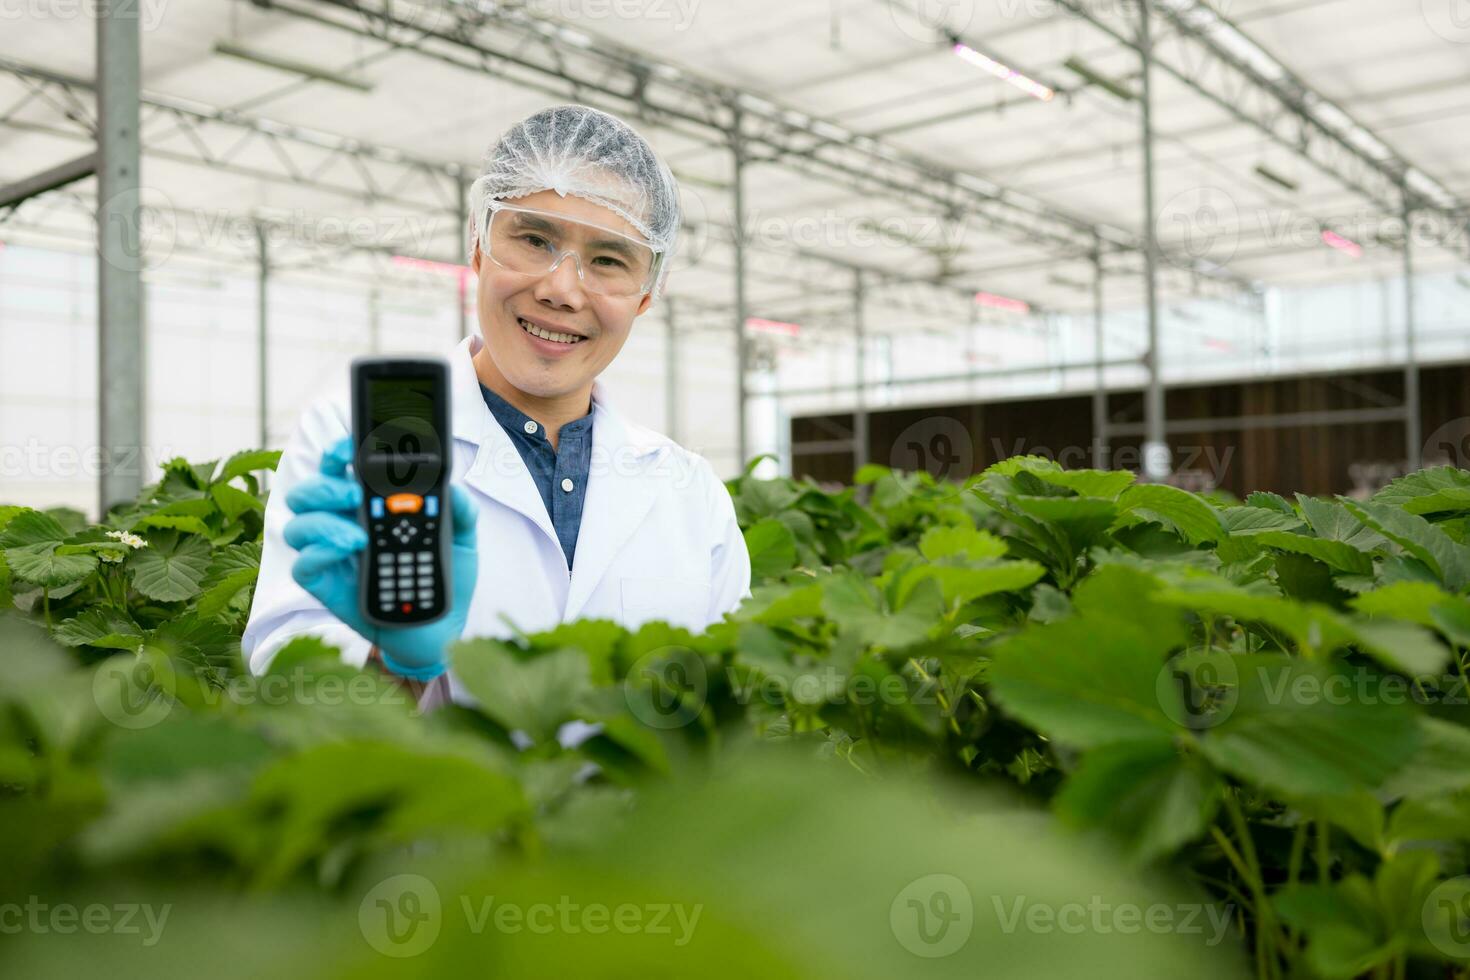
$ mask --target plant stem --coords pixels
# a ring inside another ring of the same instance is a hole
[[[42,592],[43,598],[43,611],[46,625],[48,630],[52,627],[49,605],[49,588],[44,586]]]
[[[1282,945],[1271,905],[1266,890],[1253,838],[1236,794],[1228,791],[1224,795],[1225,809],[1230,818],[1246,869],[1246,881],[1254,899],[1256,918],[1256,942],[1258,957],[1265,969],[1262,975],[1268,978],[1277,974],[1277,954]]]
[[[1325,819],[1317,820],[1316,855],[1319,885],[1329,885],[1330,877],[1329,871],[1331,859],[1330,844],[1330,827]]]
[[[1288,866],[1288,877],[1287,890],[1295,888],[1298,883],[1306,845],[1308,821],[1303,819],[1298,822],[1293,834]]]

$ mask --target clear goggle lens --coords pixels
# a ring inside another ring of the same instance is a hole
[[[639,295],[650,290],[660,255],[645,242],[605,227],[572,219],[554,212],[523,208],[492,202],[483,240],[486,253],[499,267],[531,277],[551,273],[568,255],[574,260],[582,285],[590,291],[611,296]]]

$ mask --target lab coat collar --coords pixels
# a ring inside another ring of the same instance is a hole
[[[605,384],[595,380],[592,387],[593,445],[587,488],[564,619],[575,618],[624,544],[647,515],[655,500],[654,485],[642,475],[657,461],[657,453],[672,446],[670,439],[628,422],[612,407]],[[473,463],[463,476],[466,483],[518,512],[538,526],[560,553],[560,544],[533,479],[522,458],[485,403],[472,359],[483,346],[483,340],[474,334],[460,343],[450,358],[454,438],[476,446]]]

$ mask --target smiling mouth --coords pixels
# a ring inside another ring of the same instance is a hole
[[[575,335],[550,331],[531,323],[523,318],[518,317],[517,322],[522,330],[538,338],[554,343],[564,344],[570,346],[585,340],[586,338]]]

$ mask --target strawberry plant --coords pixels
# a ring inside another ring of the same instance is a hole
[[[507,933],[490,943],[453,915],[423,962],[431,972],[461,972],[490,959],[508,973],[545,973],[547,962],[597,976],[648,968],[725,975],[1049,974],[1375,978],[1470,976],[1470,473],[1443,467],[1402,477],[1367,501],[1253,494],[1241,503],[1138,482],[1131,473],[1063,469],[1043,458],[1013,457],[958,485],[868,466],[844,489],[744,474],[728,483],[752,558],[752,597],[700,635],[663,623],[570,622],[544,633],[462,641],[453,652],[454,674],[471,700],[423,714],[391,679],[346,667],[318,640],[296,639],[260,678],[240,666],[238,641],[258,565],[261,499],[253,474],[275,458],[247,452],[221,464],[170,463],[161,482],[93,528],[68,511],[0,510],[0,596],[14,613],[0,618],[10,665],[0,690],[0,808],[9,831],[0,843],[15,893],[184,894],[200,909],[232,908],[228,918],[194,915],[164,959],[183,965],[215,937],[279,930],[278,948],[241,956],[240,973],[276,963],[300,973],[318,938],[299,923],[362,920],[373,885],[413,873],[449,894],[640,896],[707,904],[713,915],[682,961],[652,939]],[[1187,930],[1050,929],[1027,909],[1102,899],[1190,909],[1221,923],[1217,941],[1193,940]],[[329,930],[325,941],[346,972],[386,972],[391,960]],[[929,944],[966,916],[974,934],[948,954]],[[54,948],[37,939],[15,963],[29,976]],[[72,972],[112,961],[113,945],[77,952]],[[243,892],[260,899],[247,914],[222,903]]]

